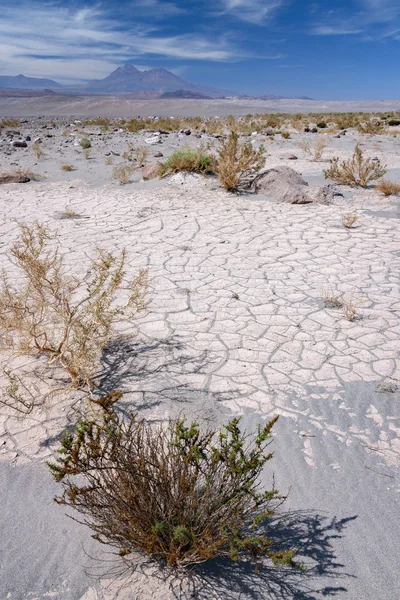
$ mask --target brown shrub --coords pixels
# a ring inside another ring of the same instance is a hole
[[[395,195],[399,195],[400,193],[400,184],[398,184],[389,180],[384,179],[374,188],[378,191],[382,192],[385,196]]]
[[[113,168],[112,175],[113,179],[114,179],[121,185],[129,183],[132,176],[136,168],[132,165],[126,165],[122,164],[117,166]]]
[[[88,276],[81,278],[67,275],[62,256],[52,244],[54,238],[44,226],[36,221],[32,226],[20,225],[20,238],[11,248],[11,254],[23,278],[22,282],[17,288],[11,284],[9,276],[4,272],[0,293],[0,326],[4,345],[20,353],[48,358],[48,366],[62,367],[67,373],[73,386],[86,386],[90,388],[94,372],[99,363],[100,354],[110,339],[115,322],[132,316],[142,308],[147,272],[143,270],[129,283],[125,277],[125,250],[117,257],[105,251],[97,250],[97,255],[89,264]],[[124,302],[118,301],[116,297],[117,292],[125,293]]]
[[[249,144],[240,145],[238,135],[232,131],[227,140],[223,141],[219,154],[218,162],[215,168],[218,175],[219,179],[226,190],[231,191],[237,190],[241,181],[248,173],[257,171],[264,165],[264,148],[262,147],[257,151]]]
[[[330,161],[331,165],[329,169],[324,170],[325,177],[331,179],[337,183],[357,187],[368,187],[369,183],[384,176],[386,172],[386,167],[379,160],[375,161],[369,158],[365,158],[362,150],[357,143],[352,157],[346,161],[339,162],[339,158],[334,158]]]
[[[63,438],[57,461],[49,464],[55,479],[63,483],[64,493],[56,499],[59,504],[71,506],[81,514],[84,522],[94,531],[94,539],[117,548],[121,556],[134,565],[140,555],[167,562],[169,566],[185,567],[223,556],[236,560],[243,555],[269,557],[277,564],[293,564],[294,551],[274,552],[271,539],[260,533],[260,524],[271,515],[277,500],[283,500],[276,489],[264,492],[259,491],[259,477],[265,465],[273,456],[266,450],[270,442],[270,433],[277,417],[259,429],[252,440],[239,430],[240,418],[234,418],[220,430],[202,431],[197,423],[186,424],[185,419],[172,420],[163,425],[145,422],[132,413],[126,416],[114,412],[113,405],[122,395],[115,392],[96,401],[103,408],[101,419],[80,421],[73,434],[67,432]]]

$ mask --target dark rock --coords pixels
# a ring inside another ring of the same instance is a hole
[[[26,183],[30,181],[31,180],[27,177],[22,175],[3,175],[5,176],[0,176],[0,184],[17,183]]]
[[[157,158],[163,157],[163,154],[160,152],[156,152],[156,153],[152,155]]]
[[[31,141],[31,135],[30,137],[29,135],[25,137],[25,141]]]
[[[12,144],[13,147],[18,148],[25,148],[27,147],[27,143],[24,141],[13,141]]]

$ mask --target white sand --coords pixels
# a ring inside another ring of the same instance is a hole
[[[280,533],[290,537],[307,565],[319,565],[304,575],[267,572],[259,578],[251,571],[222,565],[206,567],[194,595],[149,573],[136,574],[121,593],[118,582],[92,581],[83,568],[107,570],[84,554],[105,558],[104,549],[90,540],[89,531],[64,517],[64,510],[50,501],[57,489],[42,463],[56,445],[59,432],[72,415],[68,396],[59,397],[46,411],[35,413],[23,422],[4,409],[0,410],[0,481],[2,545],[0,559],[0,598],[16,600],[53,598],[67,600],[206,598],[237,599],[312,599],[333,597],[345,600],[395,600],[399,589],[397,557],[400,549],[399,510],[399,410],[400,392],[382,392],[376,386],[400,382],[400,277],[400,199],[386,199],[373,190],[343,190],[345,196],[331,205],[284,206],[264,197],[227,195],[213,180],[170,185],[153,183],[116,186],[104,172],[104,148],[125,144],[125,138],[95,142],[91,162],[76,154],[78,170],[69,174],[59,171],[59,157],[52,151],[60,142],[58,137],[43,142],[45,156],[33,170],[49,172],[47,181],[0,187],[0,239],[2,264],[11,269],[6,250],[18,234],[17,222],[39,220],[58,230],[60,244],[70,268],[81,272],[95,245],[115,250],[127,247],[131,270],[148,265],[150,277],[149,305],[137,320],[138,335],[106,355],[103,364],[110,386],[125,390],[124,401],[151,419],[184,411],[217,425],[234,414],[242,414],[246,429],[275,414],[281,414],[276,430],[274,469],[279,489],[292,488],[287,505],[293,512],[286,524],[280,524]],[[298,162],[279,158],[297,147],[298,138],[270,144],[267,165],[288,164],[317,184],[327,163],[315,163],[297,148]],[[326,286],[365,298],[353,323],[346,320],[341,310],[325,308],[321,295]],[[364,137],[370,155],[384,159],[399,181],[400,155],[397,140]],[[354,146],[353,137],[331,141],[326,155],[348,156]],[[2,170],[8,170],[18,155],[18,166],[33,167],[31,148],[2,159]],[[351,211],[360,216],[352,231],[341,226],[341,214]],[[58,219],[68,204],[87,219]],[[160,148],[167,156],[180,141],[172,136]],[[76,149],[69,148],[61,159],[68,163]]]

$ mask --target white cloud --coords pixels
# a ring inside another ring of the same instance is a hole
[[[239,19],[255,24],[263,24],[266,18],[270,17],[272,13],[283,5],[283,0],[220,0],[220,4],[223,12],[232,14]]]
[[[109,10],[103,5],[73,9],[57,4],[44,1],[34,4],[28,1],[16,3],[11,6],[7,0],[0,0],[0,74],[13,74],[22,72],[31,76],[52,78],[58,80],[68,79],[76,81],[104,77],[113,69],[125,62],[133,62],[153,56],[174,59],[225,61],[241,57],[241,53],[226,36],[220,34],[216,40],[206,35],[185,33],[173,36],[162,36],[157,26],[143,26],[140,21],[128,26],[115,9]],[[178,11],[174,4],[162,3],[157,0],[136,0],[132,3],[137,9],[150,10]]]
[[[317,26],[312,29],[312,33],[316,35],[326,36],[341,35],[354,35],[362,32],[364,30],[357,28],[359,29],[349,27],[345,25],[335,24],[337,25],[323,25]]]

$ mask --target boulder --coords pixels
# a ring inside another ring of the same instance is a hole
[[[26,141],[13,141],[12,144],[13,147],[20,148],[26,148],[27,146],[27,145]]]
[[[153,156],[157,158],[159,158],[163,157],[163,154],[159,151],[153,154]]]
[[[142,177],[144,181],[146,181],[157,178],[159,175],[159,163],[157,162],[151,162],[153,163],[149,163],[142,168]]]
[[[308,184],[297,171],[287,166],[278,166],[273,168],[261,171],[253,180],[251,187],[254,191],[270,196],[279,201],[292,204],[306,204],[314,202],[307,193],[308,189]]]
[[[15,183],[26,183],[30,181],[30,180],[27,176],[21,175],[3,175],[5,176],[0,176],[0,184]]]

